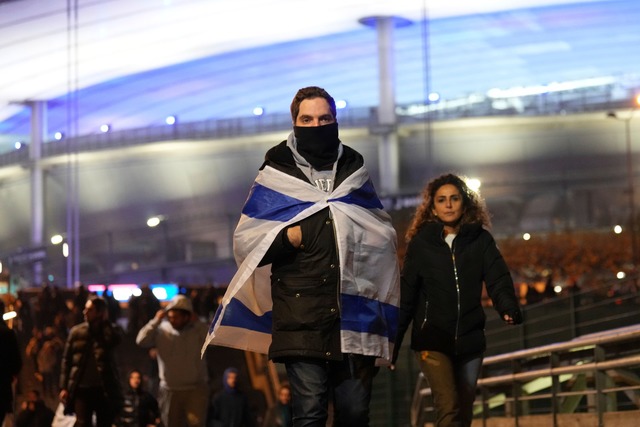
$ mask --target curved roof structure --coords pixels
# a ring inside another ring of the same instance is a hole
[[[14,142],[29,139],[29,110],[21,103],[31,100],[48,100],[47,130],[50,140],[57,131],[67,135],[99,132],[100,125],[109,123],[114,130],[160,125],[169,114],[183,122],[251,115],[254,107],[261,106],[267,112],[286,112],[292,92],[311,83],[326,87],[337,98],[346,100],[350,106],[370,107],[378,104],[376,32],[358,23],[361,18],[372,16],[400,16],[414,24],[396,30],[395,58],[398,104],[424,100],[428,89],[448,98],[489,90],[622,73],[626,69],[613,64],[610,58],[631,60],[625,49],[637,42],[637,7],[632,1],[592,0],[498,0],[455,2],[441,0],[378,2],[359,0],[327,0],[315,5],[294,0],[263,1],[201,0],[89,0],[70,2],[63,0],[16,0],[0,3],[0,141],[7,150]],[[556,61],[565,61],[562,71],[555,68]],[[78,7],[67,11],[67,3]],[[594,59],[605,54],[607,61]],[[610,34],[615,21],[616,35]]]
[[[72,11],[64,0],[0,0],[0,197],[0,255],[12,256],[31,245],[31,172],[27,154],[14,151],[15,141],[29,143],[31,113],[25,102],[46,100],[44,159],[44,235],[63,233],[69,222],[70,189],[76,181],[82,251],[89,272],[131,271],[146,262],[171,259],[207,260],[230,257],[230,232],[265,150],[286,136],[288,105],[297,88],[319,84],[347,105],[338,114],[344,140],[364,153],[375,181],[379,157],[374,138],[366,124],[349,126],[378,105],[377,31],[358,22],[368,16],[399,16],[413,23],[394,30],[395,98],[408,125],[402,128],[402,192],[414,193],[431,173],[452,168],[481,178],[495,208],[509,227],[549,225],[572,188],[610,196],[612,206],[624,199],[617,194],[624,177],[617,159],[624,154],[623,124],[605,120],[602,112],[573,119],[563,116],[568,111],[586,111],[623,105],[639,87],[640,56],[633,54],[640,44],[640,4],[635,0],[414,1],[375,2],[356,0],[328,0],[316,5],[289,0],[271,2],[218,0],[79,0]],[[426,104],[448,109],[439,119],[468,116],[473,109],[511,115],[555,114],[548,120],[484,120],[434,126],[432,146],[427,149],[428,132],[422,122]],[[596,224],[624,218],[626,210],[609,207],[579,221]],[[143,223],[152,215],[164,215],[163,227],[151,231]],[[68,142],[84,138],[86,147],[67,155]],[[110,124],[110,132],[101,139],[100,125]],[[165,124],[166,116],[175,117],[180,127]],[[253,117],[253,108],[262,107],[266,114]],[[55,131],[64,134],[62,142],[54,139]]]

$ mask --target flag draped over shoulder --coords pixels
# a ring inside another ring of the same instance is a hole
[[[334,221],[340,268],[341,343],[343,352],[369,355],[390,359],[397,326],[399,299],[399,271],[396,252],[396,233],[391,225],[389,215],[384,212],[365,168],[361,167],[330,193],[323,192],[311,184],[267,166],[258,175],[250,192],[234,235],[234,255],[239,268],[230,283],[211,325],[202,350],[203,354],[209,344],[219,345],[266,354],[271,342],[271,298],[270,265],[257,267],[276,237],[282,229],[329,207]]]

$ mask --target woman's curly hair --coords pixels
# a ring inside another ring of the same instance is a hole
[[[417,208],[410,225],[407,230],[405,237],[408,244],[426,222],[440,222],[440,219],[434,215],[433,211],[434,207],[434,197],[439,188],[447,184],[454,185],[459,191],[462,196],[463,202],[463,214],[459,221],[458,226],[469,223],[481,223],[485,228],[490,229],[491,225],[490,216],[484,201],[478,193],[468,187],[463,177],[452,174],[444,174],[430,181],[422,192],[422,202]]]

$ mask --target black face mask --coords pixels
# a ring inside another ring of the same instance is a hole
[[[297,150],[302,156],[306,160],[317,170],[321,170],[332,165],[337,159],[340,141],[338,137],[338,123],[333,123],[328,125],[309,127],[294,126],[294,134],[296,138],[297,146]]]

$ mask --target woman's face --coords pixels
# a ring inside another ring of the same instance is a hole
[[[454,227],[462,216],[464,211],[463,198],[460,192],[456,186],[452,184],[444,184],[436,192],[433,199],[433,214],[437,217],[447,226]]]

